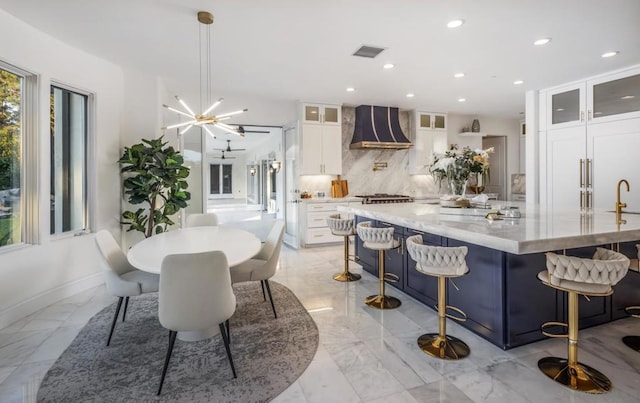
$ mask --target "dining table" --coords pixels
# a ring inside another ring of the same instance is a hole
[[[211,251],[222,251],[226,256],[230,269],[250,259],[260,251],[262,243],[258,237],[252,233],[242,229],[223,226],[203,226],[177,229],[154,235],[141,241],[132,247],[127,254],[128,262],[138,269],[146,272],[160,274],[163,259],[168,255],[197,253]],[[218,325],[208,329],[198,331],[178,332],[178,338],[184,341],[198,341],[211,337],[219,332]]]
[[[127,255],[129,263],[139,270],[159,274],[163,260],[167,255],[197,253],[218,250],[225,253],[230,268],[250,259],[258,253],[261,247],[261,240],[251,232],[238,228],[223,226],[203,226],[201,227],[190,227],[173,230],[154,235],[139,242],[130,249]]]

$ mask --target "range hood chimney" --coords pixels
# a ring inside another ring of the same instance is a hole
[[[355,128],[351,144],[349,149],[406,149],[412,147],[412,144],[401,130],[398,117],[399,113],[398,108],[366,105],[361,105],[356,107]]]

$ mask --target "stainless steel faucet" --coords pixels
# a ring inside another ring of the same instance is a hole
[[[615,209],[616,215],[616,219],[618,224],[625,224],[627,220],[622,220],[621,218],[622,208],[628,207],[626,203],[624,203],[620,202],[620,190],[622,183],[626,184],[627,192],[631,191],[630,190],[629,184],[627,180],[623,179],[617,183],[616,204]]]

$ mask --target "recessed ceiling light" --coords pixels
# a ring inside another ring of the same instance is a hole
[[[611,52],[606,52],[601,55],[602,58],[607,58],[612,57],[618,54],[620,52],[616,51],[609,51]]]
[[[464,24],[464,20],[460,19],[455,19],[457,20],[453,20],[447,23],[447,27],[450,28],[457,28],[463,25]]]
[[[628,95],[621,97],[622,100],[626,100],[635,98],[635,96],[633,95]]]
[[[462,102],[460,103],[465,102],[466,102],[466,98],[460,98],[459,97],[458,102]]]
[[[456,78],[461,78],[465,76],[465,74],[461,72],[459,73],[455,73],[454,76]]]
[[[355,88],[353,87],[350,87],[346,88],[346,91],[349,92],[354,92],[355,90]]]
[[[520,85],[524,83],[524,81],[522,80],[517,80],[512,83],[515,85]]]
[[[535,46],[540,46],[548,44],[551,40],[551,38],[541,38],[533,42]]]
[[[391,69],[395,67],[395,65],[391,63],[386,63],[388,64],[384,64],[383,67],[385,69]]]
[[[416,95],[412,93],[408,93],[407,92],[406,97],[411,98],[415,96]]]

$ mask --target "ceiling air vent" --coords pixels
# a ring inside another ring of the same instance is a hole
[[[378,55],[383,51],[384,51],[384,48],[363,45],[352,55],[356,56],[370,58],[374,58]]]

